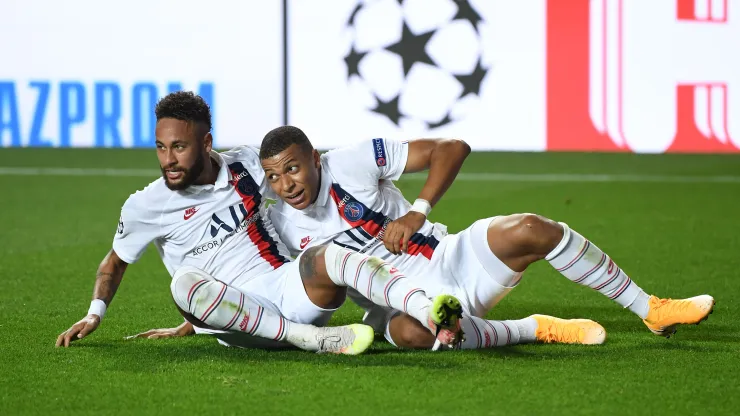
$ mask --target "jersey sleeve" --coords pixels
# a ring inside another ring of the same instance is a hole
[[[350,175],[357,179],[365,178],[376,184],[380,179],[397,180],[403,174],[408,157],[408,142],[379,138],[364,141],[353,146],[338,149],[328,153],[331,171],[339,174]]]
[[[130,198],[122,208],[118,226],[113,239],[113,249],[121,260],[129,264],[134,263],[139,260],[148,245],[159,237],[161,228],[159,222],[158,215],[150,210],[145,208],[138,207],[136,203]]]
[[[259,148],[252,146],[244,145],[235,148],[229,151],[230,157],[244,166],[259,188],[259,192],[263,197],[263,203],[267,200],[277,201],[278,197],[266,181],[264,170],[262,167],[259,155]]]

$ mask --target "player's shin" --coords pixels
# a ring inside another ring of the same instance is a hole
[[[212,329],[230,331],[239,331],[251,335],[284,342],[290,325],[285,319],[261,306],[246,294],[213,278],[207,274],[197,271],[175,273],[171,286],[173,297],[178,306],[197,320]]]
[[[321,349],[319,332],[321,328],[291,322],[258,304],[253,298],[239,290],[214,279],[200,270],[193,269],[188,271],[179,271],[175,274],[171,286],[173,297],[178,307],[196,319],[195,325],[201,323],[211,329],[242,332],[249,335],[279,341],[284,341],[304,350],[317,351]]]
[[[648,303],[649,297],[621,268],[616,265],[612,259],[594,244],[575,231],[570,229],[567,224],[561,223],[564,230],[563,238],[553,251],[544,258],[557,270],[571,281],[596,290],[644,319],[648,313]]]
[[[390,307],[408,314],[434,332],[433,324],[429,322],[430,311],[433,305],[424,290],[410,285],[401,271],[377,257],[371,257],[338,246],[330,243],[324,253],[327,272],[331,280],[337,285],[351,287],[378,305]]]

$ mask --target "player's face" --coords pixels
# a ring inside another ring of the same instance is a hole
[[[170,190],[182,190],[197,182],[203,171],[208,160],[212,142],[209,131],[203,137],[203,129],[193,123],[175,119],[166,118],[158,121],[156,127],[156,140],[157,154],[165,184]]]
[[[282,152],[270,158],[261,160],[268,182],[275,193],[282,199],[294,208],[300,210],[305,209],[317,199],[320,177],[320,169],[319,154],[315,149],[309,152],[294,143]]]

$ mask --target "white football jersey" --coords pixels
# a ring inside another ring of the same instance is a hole
[[[408,273],[427,264],[439,242],[446,233],[444,226],[426,221],[422,227],[410,240],[408,253],[398,256],[392,254],[386,250],[382,242],[383,236],[388,223],[406,214],[412,206],[392,182],[400,177],[404,170],[408,156],[408,142],[380,139],[373,139],[354,146],[332,150],[321,156],[321,182],[317,201],[305,210],[297,210],[281,200],[269,209],[269,214],[282,240],[293,255],[315,244],[332,241],[338,245],[370,255],[393,261],[394,265]]]
[[[246,145],[223,153],[211,152],[211,156],[220,166],[215,184],[191,186],[181,191],[173,191],[167,188],[163,178],[159,178],[142,190],[131,195],[122,207],[120,222],[113,241],[113,249],[126,264],[138,261],[148,244],[154,243],[170,275],[183,266],[192,266],[203,270],[225,283],[231,283],[235,280],[246,281],[277,268],[289,261],[289,253],[278,237],[266,213],[265,196],[273,195],[265,181],[257,150]]]

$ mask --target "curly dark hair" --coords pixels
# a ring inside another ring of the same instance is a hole
[[[300,129],[293,126],[280,126],[268,132],[263,139],[260,148],[259,159],[266,159],[275,156],[289,147],[294,144],[299,145],[305,152],[310,152],[314,149],[306,134]]]
[[[164,118],[169,118],[201,124],[207,127],[207,132],[210,132],[212,128],[212,120],[209,106],[205,100],[191,91],[177,91],[169,94],[161,99],[156,105],[155,110],[156,120],[158,121]]]

